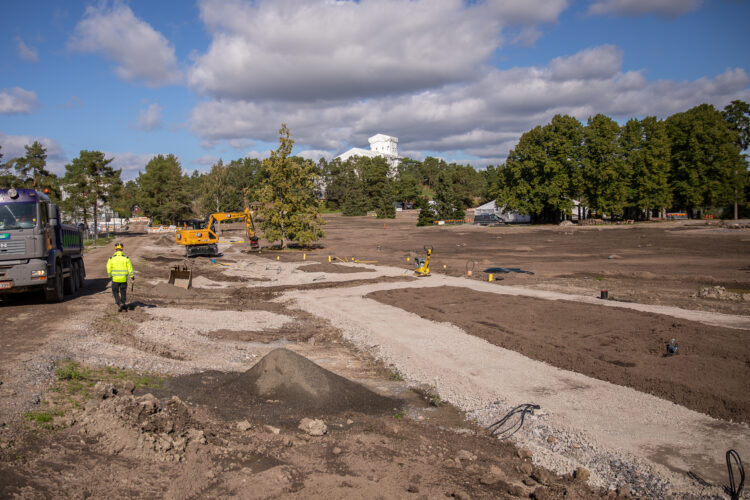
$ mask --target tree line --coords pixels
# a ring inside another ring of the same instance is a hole
[[[510,152],[505,164],[487,169],[490,196],[509,209],[530,215],[534,221],[555,222],[570,214],[575,200],[597,213],[636,219],[650,218],[653,212],[669,209],[684,210],[692,216],[699,216],[714,208],[732,208],[734,218],[748,213],[748,163],[742,152],[750,146],[750,105],[741,101],[733,101],[721,111],[706,103],[661,120],[654,117],[628,120],[622,127],[609,117],[600,114],[589,118],[585,126],[572,116],[556,115],[548,125],[538,126],[522,135],[517,146]]]
[[[225,163],[219,159],[207,173],[184,172],[178,158],[171,154],[154,156],[136,178],[123,183],[120,170],[111,166],[113,159],[98,151],[83,151],[66,166],[62,178],[46,170],[46,149],[37,141],[25,147],[26,155],[3,162],[0,145],[0,186],[44,188],[70,218],[96,223],[99,207],[106,205],[127,218],[137,206],[157,224],[172,223],[215,212],[238,211],[253,203],[267,239],[274,241],[293,241],[308,245],[322,236],[321,211],[340,211],[345,217],[372,213],[381,218],[394,218],[396,205],[420,208],[419,225],[432,224],[433,220],[464,219],[465,209],[490,200],[531,217],[536,222],[556,222],[571,214],[575,200],[597,214],[643,219],[660,210],[679,209],[698,216],[713,208],[726,208],[736,216],[750,213],[748,167],[744,152],[750,145],[750,105],[735,100],[720,111],[706,103],[662,120],[652,117],[628,120],[623,126],[603,114],[589,118],[585,125],[572,116],[556,115],[550,123],[525,132],[504,163],[481,170],[427,156],[422,162],[404,157],[395,166],[382,157],[357,157],[316,162],[291,155],[293,141],[285,124],[279,132],[279,146],[267,159],[241,158]]]

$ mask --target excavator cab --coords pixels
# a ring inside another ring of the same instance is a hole
[[[216,233],[216,223],[232,220],[242,220],[245,225],[246,233],[252,249],[258,249],[258,238],[256,234],[251,210],[247,208],[241,212],[219,212],[210,214],[205,221],[193,222],[189,229],[186,225],[175,232],[176,243],[184,245],[186,249],[186,257],[192,257],[202,255],[210,257],[219,256],[218,244],[219,239]]]

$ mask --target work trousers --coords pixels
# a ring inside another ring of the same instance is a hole
[[[112,291],[115,301],[118,306],[122,306],[126,305],[126,300],[127,288],[128,282],[112,282]]]

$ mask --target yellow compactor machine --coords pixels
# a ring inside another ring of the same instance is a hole
[[[191,227],[178,228],[175,233],[176,243],[186,246],[186,257],[192,257],[201,255],[212,257],[218,256],[218,237],[216,233],[216,223],[233,220],[242,220],[245,225],[246,232],[251,248],[258,249],[258,239],[254,226],[251,209],[247,208],[241,212],[219,212],[210,214],[204,222],[192,220]]]

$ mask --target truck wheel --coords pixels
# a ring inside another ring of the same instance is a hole
[[[76,262],[75,265],[75,273],[78,286],[79,290],[84,288],[84,273],[83,266],[81,262]]]
[[[49,288],[45,288],[45,298],[47,302],[58,302],[62,301],[64,296],[63,287],[63,279],[61,265],[56,265],[55,273],[54,288],[50,290]]]
[[[70,276],[64,279],[64,290],[66,295],[74,295],[77,290],[77,282],[75,274],[75,264],[71,263]]]

